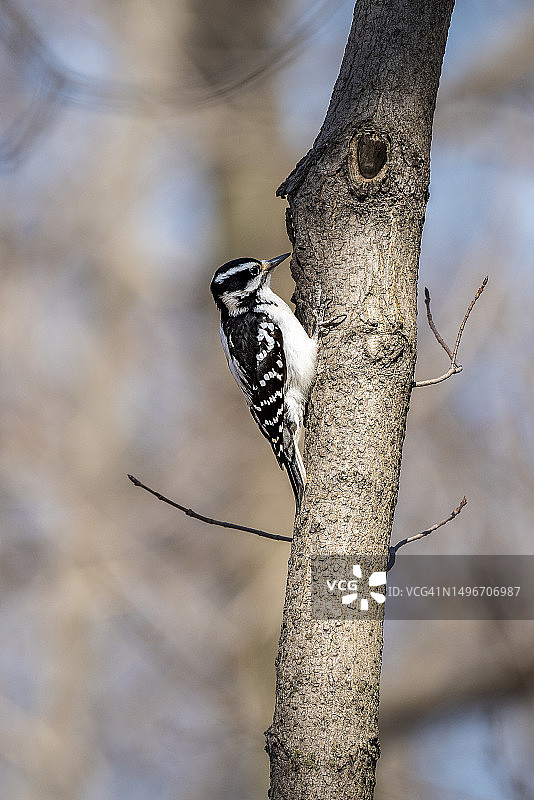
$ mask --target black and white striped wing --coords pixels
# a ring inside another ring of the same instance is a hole
[[[256,379],[253,389],[250,409],[264,435],[269,441],[280,466],[284,466],[284,446],[283,437],[284,415],[284,388],[286,376],[286,369],[282,334],[278,326],[268,320],[259,322],[258,331],[259,346],[256,355]]]
[[[220,338],[230,371],[243,394],[250,408],[252,400],[252,389],[255,379],[254,369],[255,363],[246,357],[246,353],[242,345],[241,331],[238,328],[230,329],[221,321],[220,330]]]
[[[284,435],[284,390],[286,378],[286,367],[282,333],[279,327],[267,318],[259,326],[258,332],[260,344],[257,354],[257,379],[252,392],[252,402],[248,405],[262,432],[269,441],[280,467],[286,469],[295,497],[297,512],[299,511],[304,491],[305,481],[305,472],[294,436]]]
[[[247,314],[240,320],[234,320],[232,326],[221,323],[221,339],[230,369],[246,400],[250,410],[262,433],[269,441],[280,466],[283,466],[284,387],[286,376],[286,371],[282,332],[266,315]]]

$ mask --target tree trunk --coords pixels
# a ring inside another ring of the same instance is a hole
[[[277,665],[276,703],[273,723],[265,735],[271,763],[271,800],[371,799],[373,795],[376,763],[379,756],[378,727],[379,682],[382,650],[382,624],[376,621],[314,620],[310,609],[311,559],[321,554],[370,554],[376,564],[385,563],[398,489],[403,442],[416,356],[416,285],[421,236],[428,193],[432,120],[453,0],[361,0],[356,5],[352,28],[327,115],[312,149],[277,192],[289,200],[288,231],[293,247],[292,273],[296,283],[295,300],[299,317],[309,323],[318,285],[323,299],[333,300],[329,314],[346,313],[347,319],[323,340],[319,355],[318,376],[310,399],[305,448],[308,482],[303,508],[295,526]]]

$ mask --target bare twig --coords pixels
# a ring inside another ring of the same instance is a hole
[[[448,517],[435,524],[428,529],[399,541],[397,544],[389,548],[389,552],[388,563],[386,569],[388,571],[392,568],[395,563],[396,555],[397,551],[402,547],[426,536],[432,533],[452,520],[459,514],[467,503],[465,495],[456,509],[450,513]]]
[[[128,477],[134,485],[143,489],[153,495],[159,500],[172,506],[182,511],[188,516],[208,524],[230,529],[243,531],[257,535],[261,537],[281,541],[292,542],[291,537],[281,535],[268,532],[262,530],[233,523],[217,520],[203,515],[170,499],[139,481],[135,476],[128,474]]]
[[[456,359],[462,335],[466,324],[472,310],[476,302],[482,293],[488,281],[487,275],[477,291],[465,314],[459,329],[454,349],[452,352],[439,333],[433,320],[430,308],[430,295],[428,290],[425,286],[425,302],[427,310],[427,317],[429,326],[434,334],[439,343],[447,353],[450,359],[450,366],[446,373],[436,378],[419,381],[414,382],[413,386],[418,388],[439,383],[447,379],[451,376],[462,371],[462,366],[456,363]]]
[[[143,489],[154,496],[159,500],[183,512],[188,516],[208,524],[235,530],[239,530],[273,540],[291,542],[291,537],[272,533],[246,526],[214,519],[201,514],[168,498],[162,494],[144,484],[134,476],[128,473],[128,478],[134,485]],[[450,521],[461,512],[462,508],[467,504],[465,495],[458,507],[448,517],[427,530],[406,538],[389,548],[388,571],[394,565],[397,551],[405,545],[427,536]]]
[[[486,285],[488,281],[488,276],[486,276],[483,281],[481,285],[477,291],[466,312],[458,333],[456,342],[455,347],[453,353],[453,361],[458,351],[458,350],[462,334],[467,321],[472,310],[476,302],[484,290]]]
[[[443,348],[448,355],[451,360],[453,359],[452,351],[445,342],[439,333],[436,327],[432,317],[430,305],[431,300],[429,291],[427,287],[425,287],[425,302],[427,313],[427,317],[428,323],[430,328],[434,334],[438,342]]]

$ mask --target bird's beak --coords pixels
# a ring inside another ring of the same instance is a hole
[[[262,260],[261,263],[262,268],[265,272],[269,273],[279,264],[289,257],[292,253],[287,253],[276,257],[270,260]]]

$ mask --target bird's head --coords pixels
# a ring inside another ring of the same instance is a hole
[[[221,311],[225,310],[232,315],[240,313],[247,308],[250,300],[261,288],[270,284],[271,274],[275,267],[287,258],[290,252],[269,260],[260,260],[249,258],[236,259],[228,262],[219,267],[213,277],[210,288],[216,304]]]

